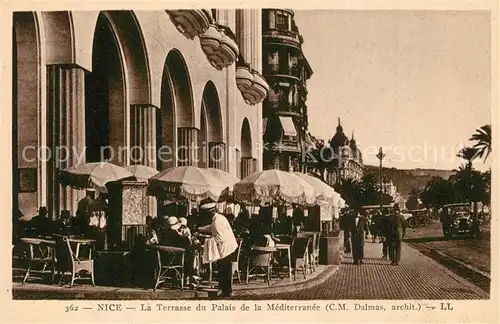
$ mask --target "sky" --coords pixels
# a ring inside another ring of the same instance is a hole
[[[378,165],[376,154],[381,145],[386,153],[383,165],[402,169],[419,168],[454,169],[463,162],[455,156],[460,147],[472,145],[468,140],[478,127],[491,122],[490,67],[490,14],[485,11],[387,11],[335,10],[296,10],[295,19],[300,31],[304,38],[303,51],[314,72],[307,84],[309,92],[307,102],[309,117],[309,130],[315,137],[328,140],[332,137],[340,117],[346,135],[350,138],[353,132],[362,152],[366,164]],[[491,164],[479,160],[473,165],[480,170],[487,169]]]

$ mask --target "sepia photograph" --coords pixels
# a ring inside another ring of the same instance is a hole
[[[492,72],[492,34],[495,28],[491,10],[375,10],[276,8],[243,8],[232,4],[233,8],[187,8],[74,10],[14,10],[11,17],[12,61],[11,153],[12,188],[9,192],[12,216],[11,287],[12,300],[49,301],[137,301],[136,311],[187,311],[182,301],[222,301],[208,306],[213,311],[235,311],[234,301],[267,301],[268,311],[316,311],[307,301],[356,301],[348,307],[354,311],[415,311],[424,304],[402,303],[389,307],[384,301],[490,300],[492,295],[492,219],[492,172],[496,153],[492,146],[493,103]],[[94,310],[109,310],[109,304],[94,306]],[[450,304],[440,303],[441,311],[451,310]],[[329,309],[341,310],[346,304],[339,303]],[[298,307],[285,301],[302,301]]]

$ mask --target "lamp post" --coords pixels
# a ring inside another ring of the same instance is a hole
[[[383,203],[382,199],[383,197],[383,193],[382,186],[383,188],[382,177],[382,161],[385,156],[385,154],[383,151],[382,146],[381,148],[380,146],[379,151],[376,157],[378,158],[380,162],[379,178],[379,182],[380,188],[379,186],[380,194],[380,213],[382,214]]]

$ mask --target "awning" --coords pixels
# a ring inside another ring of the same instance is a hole
[[[264,136],[266,133],[267,126],[268,122],[268,118],[264,118],[263,121],[263,130],[262,132]]]
[[[295,126],[291,117],[283,117],[281,116],[279,117],[284,133],[285,136],[297,136],[297,132]]]

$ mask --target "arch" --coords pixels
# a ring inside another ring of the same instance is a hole
[[[222,117],[221,112],[219,96],[217,89],[215,85],[212,81],[208,81],[204,88],[202,100],[202,112],[204,111],[206,115],[207,128],[208,132],[208,136],[207,140],[209,141],[221,143],[224,142],[224,137],[223,130],[224,130]]]
[[[92,54],[92,72],[86,75],[85,91],[86,95],[85,99],[86,113],[85,112],[87,161],[93,162],[111,158],[114,163],[123,164],[129,159],[125,156],[118,156],[119,162],[113,158],[117,155],[111,156],[111,151],[107,150],[104,156],[100,150],[104,147],[111,146],[114,152],[118,152],[119,148],[127,146],[127,131],[124,121],[128,120],[127,76],[123,52],[115,26],[110,19],[109,15],[101,12],[97,19],[93,37]]]
[[[252,138],[250,126],[249,122],[247,118],[244,118],[241,129],[241,157],[244,158],[248,158],[252,157]]]
[[[177,127],[195,127],[195,117],[192,85],[190,76],[186,62],[179,50],[173,48],[167,55],[165,63],[165,71],[167,76],[172,87],[173,102],[176,110],[176,117]]]
[[[36,158],[36,150],[28,150],[23,158],[23,150],[27,147],[40,148],[44,143],[42,137],[42,128],[46,119],[44,115],[44,101],[42,81],[44,71],[42,63],[43,53],[42,48],[43,32],[40,27],[40,20],[36,12],[14,12],[13,17],[13,25],[12,34],[13,38],[12,57],[13,61],[12,70],[13,74],[12,103],[12,114],[13,130],[12,147],[13,194],[12,199],[14,211],[18,208],[26,215],[35,215],[39,204],[44,204],[45,169],[43,162]],[[20,169],[34,170],[37,178],[37,187],[31,192],[20,193],[19,178],[15,179]]]
[[[127,84],[129,105],[138,105],[152,103],[151,92],[151,85],[148,53],[145,46],[143,34],[136,16],[131,10],[124,10],[122,11],[106,11],[99,13],[106,17],[116,37],[123,56],[124,66],[127,77]]]
[[[161,88],[160,109],[157,113],[157,149],[165,148],[158,155],[158,165],[160,169],[165,169],[176,165],[177,153],[177,129],[183,127],[194,127],[195,123],[194,117],[195,115],[194,110],[192,88],[189,74],[186,63],[180,51],[176,49],[172,49],[167,55],[164,63],[161,84]]]

